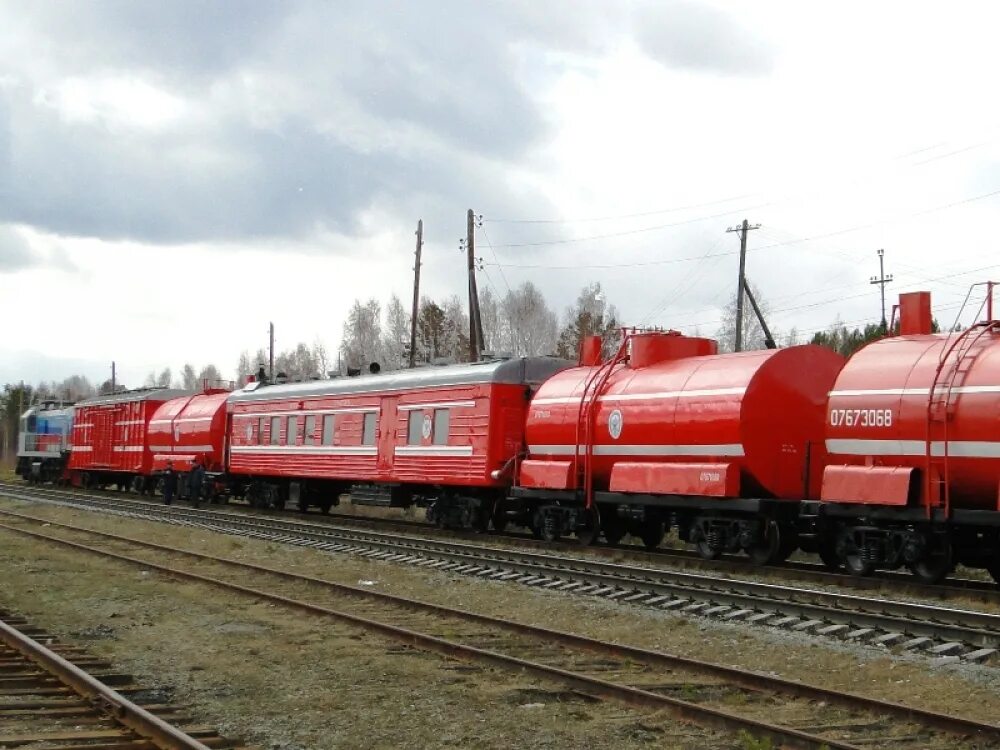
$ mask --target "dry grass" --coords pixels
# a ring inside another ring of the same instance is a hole
[[[673,722],[668,716],[589,701],[518,674],[480,669],[413,650],[330,620],[314,618],[198,585],[172,581],[147,571],[4,533],[0,561],[6,573],[0,588],[0,605],[21,611],[52,631],[68,634],[150,683],[175,686],[174,700],[193,703],[201,720],[270,748],[293,748],[504,747],[549,748],[742,747],[742,743]],[[185,546],[212,549],[288,567],[301,567],[301,551],[205,533],[32,507],[56,518],[83,518],[94,525]],[[391,568],[370,565],[341,570],[346,581]],[[341,561],[317,554],[306,564],[329,568]]]
[[[395,727],[395,736],[382,724],[372,744],[403,740],[410,746],[488,746],[563,747],[584,744],[594,747],[675,746],[670,722],[600,705],[565,703],[542,687],[514,681],[503,673],[470,673],[446,667],[432,656],[395,654],[388,643],[261,605],[251,605],[192,586],[169,584],[121,566],[61,552],[5,535],[0,564],[19,575],[7,576],[0,593],[8,602],[47,616],[55,629],[70,619],[98,623],[115,612],[130,626],[100,646],[149,670],[164,670],[169,679],[219,716],[254,716],[257,689],[282,706],[266,719],[288,733],[323,724],[327,711],[338,716],[337,740],[351,747],[364,735],[358,719],[345,719],[344,712],[368,712]],[[896,658],[889,651],[841,646],[770,631],[691,620],[595,600],[582,600],[513,585],[485,582],[310,550],[59,508],[3,502],[0,507],[16,507],[36,515],[186,548],[247,560],[343,582],[374,581],[379,590],[580,633],[607,640],[655,648],[929,708],[993,720],[1000,708],[1000,695],[991,669],[934,667],[926,661]],[[283,724],[288,692],[299,697],[295,726]],[[220,681],[195,667],[221,663],[230,676]],[[442,716],[454,717],[454,732],[443,736],[438,722]],[[547,703],[544,709],[513,708],[520,703]],[[177,659],[177,669],[165,669],[164,659]],[[412,735],[399,735],[401,716]],[[382,669],[384,680],[372,675]]]

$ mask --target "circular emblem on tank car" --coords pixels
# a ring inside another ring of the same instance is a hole
[[[619,409],[615,409],[610,413],[608,420],[608,429],[611,437],[616,440],[620,437],[623,426],[623,415]]]
[[[423,439],[429,439],[431,435],[432,431],[432,420],[431,416],[425,414],[423,418],[421,431]]]

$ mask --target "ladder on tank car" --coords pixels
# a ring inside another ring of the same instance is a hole
[[[926,418],[924,497],[927,516],[931,518],[936,502],[943,511],[945,519],[950,516],[950,453],[948,427],[956,409],[955,389],[961,387],[976,358],[984,346],[986,334],[1000,332],[1000,322],[993,320],[992,294],[994,282],[983,282],[987,288],[987,295],[976,316],[981,315],[985,304],[987,319],[964,330],[951,342],[951,336],[974,288],[981,284],[972,285],[953,326],[945,340],[929,391]],[[940,445],[939,455],[935,449],[935,445]]]
[[[576,449],[574,455],[574,469],[578,488],[583,484],[585,507],[589,511],[593,505],[593,457],[596,415],[598,408],[598,400],[616,366],[625,360],[628,348],[629,336],[623,329],[621,345],[613,357],[596,368],[586,380],[581,396],[576,427]],[[583,456],[581,461],[581,447]]]

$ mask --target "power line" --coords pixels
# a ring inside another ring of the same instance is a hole
[[[489,237],[485,227],[482,215],[479,215],[477,225],[482,231],[487,244],[490,248],[495,260],[503,281],[508,293],[512,293],[511,289],[495,249]]]
[[[700,260],[708,258],[736,255],[736,251],[727,251],[704,256],[692,256],[679,258],[612,264],[583,264],[561,265],[537,264],[515,264],[511,263],[497,264],[507,268],[553,270],[600,269],[608,269],[642,267],[672,264]]]

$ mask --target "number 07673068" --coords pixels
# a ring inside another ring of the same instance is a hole
[[[869,428],[883,428],[892,426],[892,409],[831,409],[829,420],[831,426],[839,426]]]

